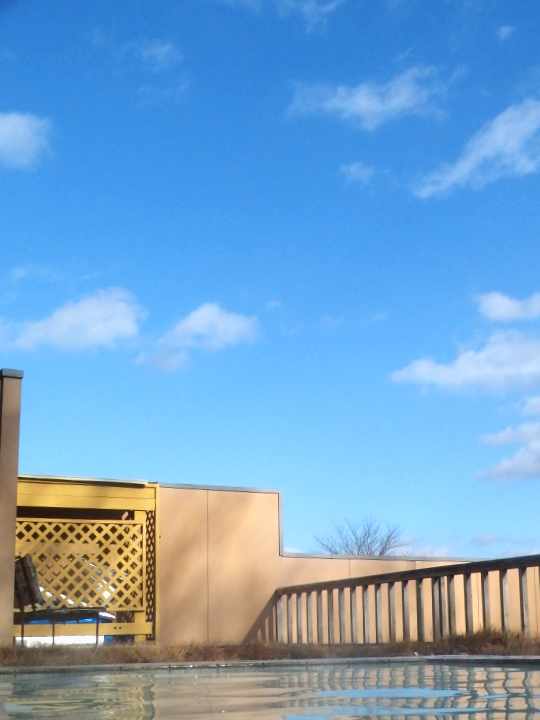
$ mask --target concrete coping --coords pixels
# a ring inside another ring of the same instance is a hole
[[[540,667],[540,655],[484,655],[452,654],[454,655],[397,656],[336,658],[296,659],[247,661],[226,661],[167,663],[168,662],[107,664],[60,666],[0,666],[0,676],[28,674],[61,674],[157,671],[231,671],[247,669],[259,669],[306,668],[322,666],[372,665],[383,664],[389,665],[402,664],[461,664],[485,666],[505,666],[528,665]]]
[[[0,368],[0,378],[7,378],[22,379],[24,376],[24,372],[20,370],[3,368]]]

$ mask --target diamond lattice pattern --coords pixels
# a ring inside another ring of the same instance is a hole
[[[132,521],[70,521],[47,519],[19,519],[17,523],[16,546],[17,555],[30,554],[37,570],[40,585],[49,607],[67,607],[104,606],[113,611],[145,611],[145,524]]]

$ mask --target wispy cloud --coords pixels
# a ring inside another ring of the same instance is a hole
[[[258,322],[256,317],[244,315],[226,310],[216,303],[205,303],[181,319],[175,326],[159,339],[156,351],[150,354],[143,355],[138,359],[142,362],[150,362],[164,369],[171,370],[178,369],[187,363],[192,352],[197,351],[215,352],[241,344],[254,342],[258,332]]]
[[[336,330],[344,324],[345,318],[341,315],[337,315],[329,313],[324,313],[320,318],[319,322],[322,330],[332,332]]]
[[[97,27],[92,33],[91,40],[94,47],[108,58],[116,71],[132,75],[138,84],[137,98],[141,106],[158,106],[181,100],[189,86],[189,78],[184,66],[184,56],[175,42],[165,38],[136,39],[125,41],[119,41],[111,33]]]
[[[537,441],[519,449],[516,453],[509,457],[500,461],[491,469],[485,473],[486,476],[493,479],[511,480],[540,479],[540,442]]]
[[[482,442],[487,445],[492,446],[498,446],[532,441],[540,437],[540,422],[522,423],[517,426],[510,426],[498,432],[487,434],[482,437]]]
[[[436,545],[420,540],[410,540],[405,546],[403,550],[404,554],[411,556],[421,557],[440,558],[455,557],[456,553],[451,550],[447,545]]]
[[[509,25],[502,25],[497,28],[496,34],[499,40],[503,42],[507,40],[514,34],[516,29],[515,26]]]
[[[393,381],[399,383],[409,383],[446,388],[476,388],[496,390],[502,390],[520,387],[526,387],[540,382],[540,339],[516,332],[502,332],[491,335],[485,343],[477,348],[461,350],[452,362],[441,363],[429,358],[421,358],[398,370],[391,375]]]
[[[475,389],[495,391],[513,391],[540,386],[540,337],[536,334],[511,331],[493,333],[482,343],[474,347],[460,349],[453,361],[439,362],[429,357],[420,358],[391,374],[393,382],[432,386],[447,389]],[[517,450],[511,455],[501,460],[487,471],[482,473],[482,477],[510,480],[515,479],[540,478],[540,421],[533,420],[482,435],[481,441],[484,445],[495,447],[517,445]],[[491,320],[504,322],[538,317],[540,313],[535,294],[524,300],[516,300],[500,293],[487,293],[476,298],[479,311]],[[540,416],[540,396],[532,395],[521,400],[519,406],[523,416]]]
[[[43,156],[50,148],[51,125],[48,119],[30,113],[9,112],[0,114],[0,166],[12,169],[29,169],[35,166]]]
[[[9,270],[7,275],[10,282],[16,284],[25,281],[35,279],[49,281],[54,281],[58,279],[58,273],[48,266],[29,263],[31,264],[16,265]]]
[[[415,194],[421,198],[428,198],[446,193],[458,187],[477,189],[503,178],[522,177],[540,171],[540,101],[533,99],[526,99],[520,103],[510,106],[481,128],[467,143],[456,161],[442,166],[426,176],[415,189]]]
[[[358,183],[364,185],[369,184],[373,177],[375,172],[374,168],[360,161],[350,163],[341,165],[339,169],[340,174],[343,176],[348,183]]]
[[[263,7],[275,8],[281,17],[287,17],[293,15],[299,15],[304,21],[308,31],[312,31],[323,26],[330,17],[340,8],[346,4],[349,0],[215,0],[220,4],[233,8],[247,10],[257,12],[261,11]]]
[[[232,8],[239,9],[246,9],[252,11],[257,11],[261,10],[262,6],[262,0],[217,0],[218,3]]]
[[[540,396],[530,396],[532,397],[525,398],[522,404],[522,413],[527,416],[531,416],[540,415]]]
[[[154,39],[143,42],[136,46],[137,50],[143,62],[147,64],[153,71],[161,71],[170,68],[179,63],[183,60],[183,56],[175,44],[171,42],[158,39]]]
[[[121,288],[110,288],[100,290],[79,300],[67,303],[40,320],[32,321],[17,325],[5,323],[3,341],[8,347],[21,350],[33,350],[42,346],[48,346],[63,350],[80,350],[92,348],[111,348],[121,341],[135,338],[139,332],[139,325],[145,314],[131,293]]]
[[[159,107],[170,103],[174,104],[179,103],[184,99],[187,91],[189,89],[190,83],[187,77],[183,77],[178,82],[170,84],[168,83],[163,84],[149,83],[142,84],[137,90],[137,98],[139,106],[144,107]]]
[[[285,15],[293,13],[301,14],[306,24],[308,31],[312,31],[325,23],[329,17],[335,13],[339,8],[345,5],[348,0],[278,0],[278,9]]]
[[[169,39],[159,38],[148,38],[125,40],[118,40],[114,34],[101,27],[95,27],[91,35],[91,42],[95,48],[109,54],[118,63],[134,63],[140,65],[144,69],[155,71],[163,71],[171,68],[183,61],[183,55],[176,43]]]
[[[479,309],[482,315],[493,321],[508,322],[540,318],[540,293],[534,293],[529,297],[520,300],[498,292],[489,292],[491,293],[482,294],[477,297],[477,301]]]
[[[540,479],[540,423],[526,423],[516,426],[510,426],[499,432],[486,435],[481,439],[485,444],[494,446],[513,445],[520,446],[514,454],[502,460],[484,474],[485,476],[496,479]]]
[[[538,552],[539,543],[537,539],[531,538],[519,538],[502,535],[495,533],[486,533],[471,537],[470,544],[477,547],[486,548],[497,546],[497,553],[510,554]]]
[[[414,66],[386,81],[381,83],[367,81],[354,85],[300,85],[296,89],[288,111],[293,115],[325,115],[345,121],[353,122],[363,130],[372,131],[386,123],[404,116],[433,114],[437,112],[434,102],[446,89],[444,84],[440,81],[437,70],[433,67],[423,66]]]

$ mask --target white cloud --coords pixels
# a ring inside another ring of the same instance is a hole
[[[538,541],[533,538],[522,538],[510,537],[493,533],[485,533],[471,538],[470,543],[472,545],[484,548],[495,546],[499,546],[495,552],[507,555],[513,555],[527,553],[534,553],[538,551]]]
[[[31,272],[29,266],[16,266],[11,269],[9,273],[10,280],[15,283],[27,279]]]
[[[178,103],[182,101],[190,86],[189,79],[184,76],[174,83],[158,84],[143,84],[137,90],[137,98],[138,102],[141,107],[159,107],[169,103]]]
[[[359,183],[366,186],[371,180],[375,172],[374,168],[362,162],[358,161],[347,164],[340,165],[340,172],[347,181],[351,183]]]
[[[257,12],[261,10],[264,4],[269,7],[275,7],[282,17],[286,17],[293,14],[299,15],[304,19],[308,31],[314,30],[324,24],[329,17],[348,2],[348,0],[216,0],[219,4],[228,6],[232,8],[248,10]]]
[[[137,39],[126,41],[117,40],[113,34],[96,27],[92,34],[92,42],[95,48],[106,55],[112,63],[124,73],[128,72],[140,80],[136,91],[138,104],[143,107],[158,107],[181,101],[190,85],[189,74],[183,65],[184,57],[176,43],[161,38]]]
[[[182,61],[183,56],[174,43],[157,39],[153,39],[142,43],[138,49],[142,60],[150,66],[154,71],[166,69]]]
[[[494,534],[485,534],[472,537],[470,542],[474,545],[485,547],[505,541],[505,538]]]
[[[534,396],[527,398],[523,401],[522,410],[523,414],[529,416],[540,415],[540,396]]]
[[[416,557],[443,558],[452,557],[457,555],[446,545],[435,545],[423,542],[412,541],[406,544],[400,554],[405,554],[409,556]]]
[[[259,11],[262,6],[262,0],[217,0],[218,3],[227,6],[234,8],[245,9],[255,11]]]
[[[169,331],[159,340],[157,353],[150,357],[142,357],[141,360],[148,360],[165,369],[175,369],[182,366],[188,361],[190,352],[194,350],[213,351],[218,351],[244,343],[253,342],[256,338],[258,330],[258,322],[254,316],[248,316],[226,310],[214,303],[205,303],[184,317]]]
[[[481,439],[486,445],[499,446],[513,444],[521,445],[514,454],[502,460],[484,474],[488,477],[498,479],[525,479],[540,478],[540,423],[526,423],[513,427],[508,427],[499,432],[486,435]]]
[[[49,148],[50,134],[50,122],[46,119],[35,115],[15,112],[0,113],[0,165],[10,168],[19,169],[28,169],[34,166]]]
[[[408,115],[422,115],[434,112],[433,100],[444,91],[444,86],[438,81],[435,67],[414,66],[383,83],[363,82],[354,86],[340,85],[336,86],[310,85],[297,87],[288,112],[294,115],[321,114],[336,117],[341,120],[354,122],[365,130],[371,131],[383,124],[397,118]]]
[[[454,163],[446,164],[426,176],[415,190],[415,194],[422,199],[446,193],[457,187],[468,187],[477,189],[505,177],[521,177],[540,171],[540,101],[533,99],[527,99],[520,103],[510,106],[481,128],[466,144],[461,154]]]
[[[540,293],[534,293],[530,297],[520,300],[511,297],[498,292],[491,292],[477,296],[477,301],[480,312],[486,317],[492,320],[506,322],[534,319],[540,317]]]
[[[540,478],[540,440],[535,443],[531,443],[519,449],[515,454],[508,458],[502,460],[486,473],[486,476],[495,479],[506,479],[510,480],[529,479],[536,479]]]
[[[463,388],[472,387],[497,390],[528,386],[540,382],[540,340],[517,332],[500,332],[490,336],[485,344],[477,349],[466,349],[461,351],[454,360],[446,364],[437,362],[430,358],[422,358],[393,373],[391,377],[394,382],[402,382],[451,388]]]
[[[46,266],[35,264],[26,264],[12,267],[9,271],[8,275],[10,282],[14,283],[14,284],[33,279],[48,281],[54,281],[58,278],[58,274],[53,270]]]
[[[344,324],[344,317],[339,315],[335,315],[328,313],[324,313],[320,318],[320,326],[323,330],[328,331],[333,331],[337,329]]]
[[[17,328],[12,328],[11,346],[23,350],[32,350],[40,346],[49,346],[64,350],[75,350],[113,346],[119,341],[135,338],[138,334],[140,322],[144,316],[144,312],[136,302],[132,294],[121,288],[101,289],[77,301],[67,303],[42,320],[28,322]]]
[[[346,0],[278,0],[278,8],[283,14],[296,13],[301,15],[306,23],[308,30],[312,30],[324,23],[333,14],[348,1]]]
[[[482,437],[482,442],[487,445],[493,446],[497,446],[520,443],[527,443],[536,439],[540,439],[540,423],[534,422],[529,423],[524,423],[518,426],[510,426],[499,432],[487,434]]]
[[[503,25],[498,27],[496,33],[499,40],[504,41],[510,38],[514,33],[516,29],[514,26],[508,25]]]

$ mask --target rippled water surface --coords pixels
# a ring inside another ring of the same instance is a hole
[[[165,720],[226,718],[230,720],[308,720],[366,718],[540,718],[540,670],[516,667],[481,667],[436,664],[368,665],[346,665],[226,670],[182,670],[147,672],[68,674],[51,674],[0,676],[0,718],[69,718],[75,720],[134,720],[156,718]]]

